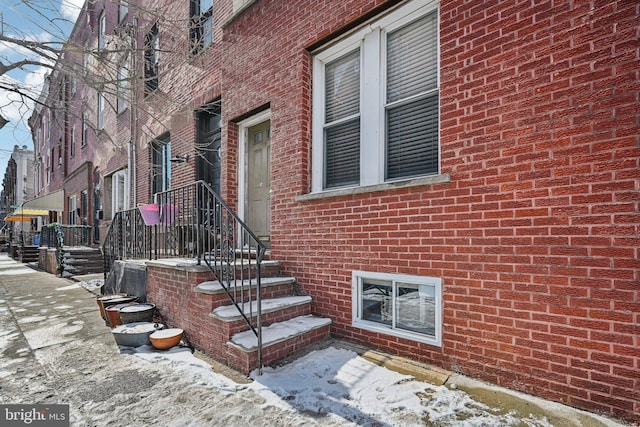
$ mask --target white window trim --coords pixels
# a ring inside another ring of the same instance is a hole
[[[118,69],[117,74],[117,85],[116,89],[117,95],[117,113],[120,114],[126,111],[129,107],[129,96],[128,92],[129,88],[129,62],[127,58]]]
[[[88,143],[88,136],[89,124],[88,113],[85,111],[82,116],[82,131],[81,148],[87,145]]]
[[[76,143],[76,124],[73,124],[71,128],[70,147],[69,153],[71,158],[75,157]]]
[[[105,48],[106,44],[106,16],[104,12],[103,11],[99,18],[99,23],[98,44],[98,49],[101,50]]]
[[[384,108],[378,108],[380,94],[384,93],[383,71],[374,79],[365,80],[361,78],[360,96],[361,114],[361,141],[375,141],[375,145],[361,146],[360,155],[360,185],[324,189],[324,121],[322,117],[325,107],[324,87],[325,83],[325,64],[339,58],[360,47],[361,55],[361,70],[371,68],[384,70],[384,56],[378,47],[384,44],[384,34],[391,32],[437,9],[439,1],[429,0],[414,0],[367,25],[361,27],[332,45],[316,54],[313,60],[313,96],[312,105],[314,113],[312,128],[312,171],[311,194],[322,193],[332,193],[343,188],[371,187],[391,183],[400,183],[408,181],[415,181],[415,177],[403,178],[395,180],[385,180],[384,174],[385,166],[384,144],[379,143],[384,135]],[[375,49],[366,49],[368,44],[375,45]],[[378,127],[368,126],[369,123],[379,123]],[[436,60],[440,64],[439,49]],[[440,76],[438,71],[438,89],[440,86]],[[439,176],[439,172],[431,176]],[[448,182],[448,177],[443,180]]]
[[[373,272],[361,271],[352,271],[352,325],[365,330],[384,334],[441,347],[442,343],[442,279],[435,277]],[[395,329],[390,326],[375,322],[362,319],[360,311],[361,307],[361,287],[363,279],[372,279],[412,284],[433,286],[435,290],[435,333],[433,337],[415,332],[399,329]]]
[[[119,23],[122,23],[127,16],[128,15],[128,11],[129,1],[127,0],[120,0],[118,8],[118,17]]]
[[[122,195],[123,199],[123,210],[129,209],[129,191],[128,174],[127,169],[123,169],[111,175],[112,196],[111,200],[112,204],[112,217],[121,210],[118,209],[118,197],[119,199],[118,182],[119,178],[122,178],[124,181],[124,194]]]
[[[238,206],[238,214],[241,219],[246,220],[248,197],[247,191],[248,173],[248,129],[251,127],[271,119],[271,109],[268,109],[256,115],[237,123],[239,136],[238,141],[238,157],[240,160],[238,171],[238,200],[243,201]]]
[[[103,92],[98,92],[98,109],[97,126],[98,130],[100,130],[104,129],[105,123],[105,106],[106,102],[105,97]]]
[[[77,195],[73,195],[69,197],[69,221],[70,225],[76,225],[77,223],[78,216],[77,211]]]

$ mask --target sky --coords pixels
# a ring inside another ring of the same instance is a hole
[[[41,42],[64,41],[70,32],[85,0],[0,0],[0,32],[5,36]],[[32,112],[33,102],[23,102],[16,95],[0,89],[0,114],[9,121],[0,131],[0,186],[14,145],[25,146],[33,151],[33,144],[27,122]],[[41,66],[34,66],[27,69],[12,71],[0,77],[0,82],[7,84],[16,84],[31,88],[34,94],[39,94],[47,69]],[[18,47],[0,42],[0,60],[3,64],[14,63],[26,57],[37,60],[33,55]]]

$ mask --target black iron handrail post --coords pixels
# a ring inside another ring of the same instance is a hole
[[[201,192],[205,191],[201,183],[196,183],[196,186],[194,190],[195,196],[195,202],[194,209],[196,213],[196,241],[197,263],[199,265],[201,265],[202,254],[203,250],[204,236],[201,234],[204,234],[204,229],[202,231],[200,227],[204,228],[202,219],[202,212],[203,206],[201,198]]]

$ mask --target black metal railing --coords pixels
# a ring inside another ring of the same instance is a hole
[[[67,225],[59,224],[60,232],[56,231],[56,227],[54,223],[43,227],[40,233],[40,246],[44,247],[59,248],[61,244],[60,239],[57,233],[61,233],[63,245],[75,247],[82,246],[90,246],[93,227],[80,225]]]
[[[130,210],[121,211],[116,213],[107,232],[103,245],[104,274],[105,282],[113,264],[116,260],[129,259],[150,259],[157,258],[157,254],[153,249],[153,228],[145,225],[141,214],[138,208],[128,209]]]
[[[257,339],[258,357],[258,367],[262,368],[262,356],[261,265],[267,248],[237,215],[230,206],[203,181],[198,181],[192,184],[155,194],[153,204],[119,212],[115,216],[107,233],[103,248],[106,280],[114,261],[120,259],[150,259],[182,257],[196,259],[197,264],[205,263],[212,272]]]

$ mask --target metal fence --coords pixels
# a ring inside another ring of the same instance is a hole
[[[130,259],[151,259],[180,257],[195,259],[199,265],[204,261],[226,292],[229,298],[258,339],[258,358],[260,367],[262,358],[261,297],[261,264],[267,248],[224,201],[203,180],[191,184],[154,195],[154,203],[116,213],[106,236],[103,248],[105,281],[115,260]]]
[[[55,248],[59,248],[60,245],[72,247],[87,247],[91,245],[91,240],[93,227],[80,225],[66,225],[60,224],[59,226],[61,234],[59,236],[57,233],[55,224],[49,224],[49,225],[42,227],[39,238],[39,246]]]

